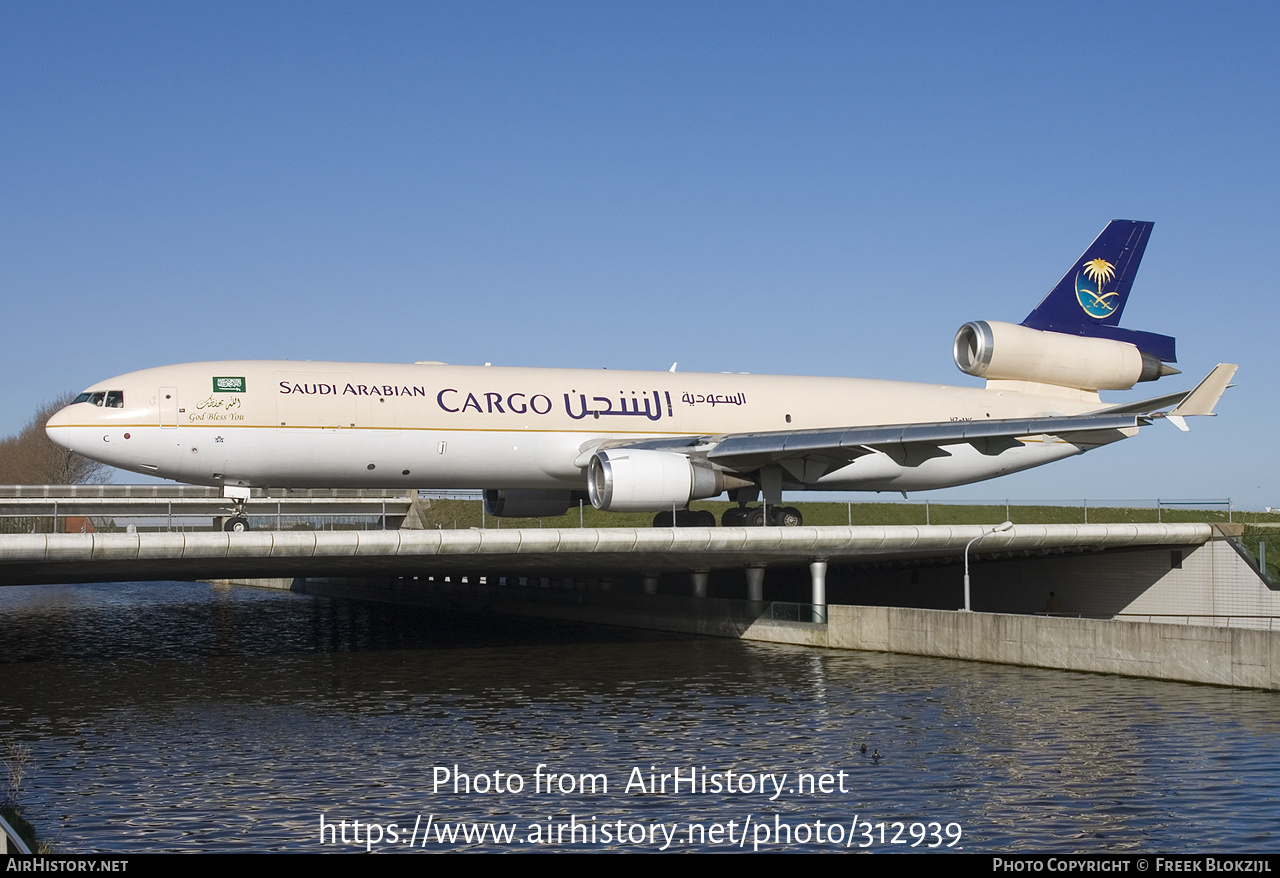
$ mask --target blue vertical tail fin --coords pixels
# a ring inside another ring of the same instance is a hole
[[[1176,362],[1176,342],[1173,338],[1148,332],[1124,329],[1118,325],[1153,226],[1151,222],[1113,220],[1086,250],[1042,302],[1027,316],[1022,325],[1033,329],[1108,339],[1130,343],[1165,362]]]

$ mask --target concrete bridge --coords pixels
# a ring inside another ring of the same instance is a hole
[[[1205,524],[1113,524],[1109,525],[1018,525],[999,533],[986,526],[942,526],[751,528],[626,528],[458,530],[300,531],[25,534],[0,536],[0,583],[19,584],[167,579],[192,580],[256,577],[361,576],[543,577],[600,580],[641,579],[680,573],[691,575],[691,593],[697,596],[699,575],[737,571],[746,598],[765,569],[807,568],[816,585],[827,565],[887,565],[901,569],[955,565],[969,542],[978,539],[972,555],[975,566],[991,560],[1167,547],[1191,551],[1215,538],[1215,527]],[[813,603],[826,603],[816,591]]]
[[[403,602],[432,602],[487,610],[819,646],[887,651],[1280,689],[1280,596],[1218,525],[1198,524],[1018,525],[997,533],[989,526],[321,531],[0,535],[0,584],[165,580],[249,580],[295,590]],[[955,613],[963,603],[963,551],[972,540],[973,613]]]

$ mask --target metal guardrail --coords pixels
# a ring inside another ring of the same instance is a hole
[[[1280,617],[1265,615],[1244,615],[1240,614],[1224,615],[1198,614],[1136,614],[1122,613],[1114,616],[1114,619],[1128,621],[1142,621],[1156,623],[1169,623],[1212,627],[1243,628],[1258,630],[1280,630]]]
[[[1186,499],[1146,498],[1125,498],[1115,499],[1101,498],[1031,499],[1015,498],[993,499],[938,499],[930,497],[922,497],[912,503],[924,506],[925,524],[931,523],[931,509],[953,507],[1004,507],[1006,520],[1014,520],[1011,510],[1020,507],[1052,507],[1081,510],[1084,523],[1089,523],[1089,511],[1104,509],[1109,510],[1122,509],[1155,511],[1156,523],[1163,523],[1163,511],[1168,510],[1215,510],[1220,514],[1225,513],[1228,523],[1234,523],[1234,507],[1232,498]],[[849,513],[852,520],[852,502],[849,502]]]
[[[209,494],[165,497],[141,496],[101,496],[57,497],[50,496],[0,497],[0,533],[113,532],[123,532],[130,529],[160,531],[216,529],[215,523],[236,513],[234,505],[211,489]],[[244,511],[253,526],[269,529],[354,529],[397,527],[410,510],[412,500],[402,494],[394,496],[362,495],[335,497],[326,492],[321,496],[258,497],[248,500]]]
[[[0,534],[113,533],[164,532],[217,532],[217,521],[231,515],[230,511],[203,514],[181,509],[167,510],[162,506],[154,510],[124,514],[66,514],[60,511],[41,515],[22,515],[0,514]],[[406,511],[402,508],[386,508],[376,507],[362,514],[349,511],[327,513],[318,511],[302,513],[288,512],[249,512],[250,530],[281,531],[384,530],[396,528]]]
[[[234,515],[236,506],[214,487],[178,485],[0,485],[0,533],[109,532],[132,530],[190,531],[216,529],[216,521]],[[267,529],[381,529],[398,526],[419,494],[401,489],[253,489],[244,511],[252,526]],[[81,519],[68,527],[67,518]]]
[[[16,853],[30,855],[32,852],[14,828],[0,814],[0,854],[12,853],[7,848],[11,845]]]
[[[154,484],[109,484],[105,485],[0,485],[0,498],[45,498],[68,499],[99,498],[186,498],[210,499],[222,497],[221,489],[209,486]],[[250,493],[251,499],[319,499],[323,498],[342,499],[404,499],[417,493],[403,489],[327,488],[283,488],[271,489],[251,488]]]

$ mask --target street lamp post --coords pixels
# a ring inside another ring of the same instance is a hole
[[[1007,520],[1001,524],[981,533],[966,544],[964,555],[964,602],[963,611],[967,612],[971,611],[970,590],[970,579],[968,555],[970,547],[979,540],[991,534],[1010,530],[1013,526],[1011,521]]]

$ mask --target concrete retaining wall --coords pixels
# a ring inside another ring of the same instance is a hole
[[[1280,690],[1280,632],[1218,627],[894,608],[832,605],[828,613],[827,647],[870,650],[1192,682]],[[751,628],[744,637],[770,639],[756,636]]]
[[[905,608],[829,605],[827,625],[784,621],[768,616],[770,604],[726,599],[623,594],[573,589],[334,579],[297,582],[293,588],[310,593],[410,603],[433,604],[493,612],[815,647],[878,651],[1229,686],[1280,690],[1280,632],[1205,626]]]

